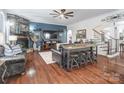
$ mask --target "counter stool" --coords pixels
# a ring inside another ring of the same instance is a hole
[[[71,59],[70,62],[70,67],[71,69],[75,67],[78,67],[79,69],[79,62],[78,64],[79,59],[79,55],[77,54],[71,54],[70,59]]]
[[[97,62],[97,57],[95,53],[94,52],[91,56],[93,62]]]
[[[86,65],[86,56],[85,52],[81,52],[79,56],[80,58],[79,64],[82,65]]]

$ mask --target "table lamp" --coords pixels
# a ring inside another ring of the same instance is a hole
[[[11,35],[10,34],[9,39],[11,45],[15,45],[16,44],[17,36],[13,35]]]

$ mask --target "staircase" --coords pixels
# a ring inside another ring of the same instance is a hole
[[[112,55],[118,52],[119,48],[119,40],[114,38],[111,36],[106,35],[105,37],[105,33],[102,31],[101,30],[99,31],[95,29],[91,29],[94,31],[94,42],[97,44],[98,48],[98,54],[101,55],[105,56],[110,55]]]

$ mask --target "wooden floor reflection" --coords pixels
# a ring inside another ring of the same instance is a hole
[[[115,59],[111,60],[112,61],[108,63],[108,59],[107,58],[102,56],[98,56],[98,62],[94,64],[88,64],[87,66],[83,67],[83,66],[78,69],[75,69],[70,72],[68,72],[60,68],[57,64],[53,64],[47,65],[40,56],[39,54],[35,53],[31,54],[30,53],[27,57],[28,61],[26,64],[26,71],[25,75],[20,75],[14,76],[8,79],[7,82],[7,83],[14,84],[50,84],[113,84],[124,83],[124,57],[122,56],[120,56]]]
[[[98,59],[97,67],[103,72],[103,76],[111,80],[111,79],[121,82],[119,83],[124,83],[124,54],[121,55],[116,57],[112,59],[106,58],[108,57],[99,56]]]

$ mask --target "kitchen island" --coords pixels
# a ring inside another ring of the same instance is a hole
[[[92,59],[94,56],[94,52],[96,57],[97,57],[97,46],[94,44],[63,44],[62,47],[62,63],[60,64],[65,64],[66,62],[67,66],[66,64],[66,69],[69,70],[70,68],[70,56],[73,52],[74,53],[80,54],[80,52],[85,52],[83,51],[88,52],[86,51],[90,52],[91,56]]]

